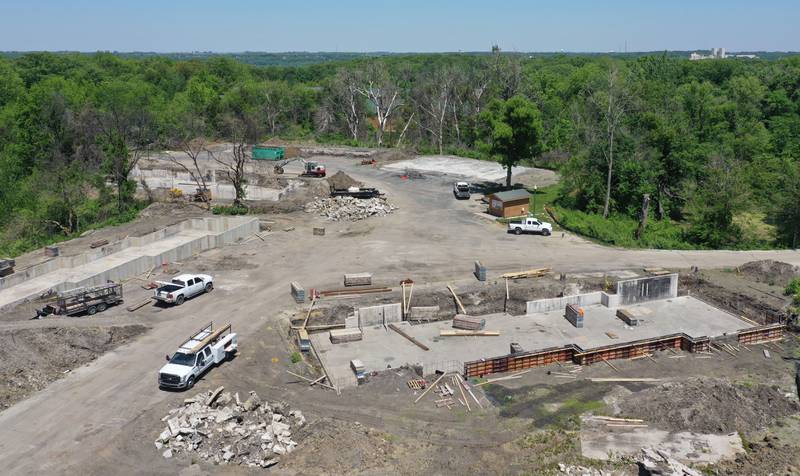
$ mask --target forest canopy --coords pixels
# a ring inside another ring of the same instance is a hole
[[[13,255],[97,225],[132,218],[140,208],[131,174],[141,156],[199,138],[253,143],[272,138],[377,147],[404,147],[422,153],[455,154],[509,163],[517,161],[558,170],[562,178],[554,203],[567,227],[607,242],[625,243],[633,239],[631,227],[640,221],[645,197],[649,200],[650,220],[641,240],[643,246],[716,248],[797,247],[800,233],[800,58],[690,61],[667,54],[626,57],[563,55],[449,54],[358,56],[299,66],[251,65],[223,56],[184,60],[158,56],[126,57],[109,53],[85,54],[28,53],[0,59],[0,255]],[[510,111],[524,111],[528,133],[512,135],[505,125],[515,123]],[[500,138],[523,136],[536,143],[501,146]],[[606,238],[624,232],[624,239]],[[513,160],[501,154],[513,150]]]

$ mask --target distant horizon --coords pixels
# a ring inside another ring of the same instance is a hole
[[[489,50],[495,43],[508,52],[566,52],[587,54],[637,52],[688,51],[699,46],[705,48],[723,47],[731,51],[799,52],[800,40],[796,25],[800,12],[800,3],[790,0],[768,0],[756,3],[749,0],[664,1],[616,0],[607,3],[590,0],[500,0],[489,3],[472,0],[408,0],[400,4],[360,0],[285,2],[266,0],[230,0],[224,3],[210,0],[176,1],[71,0],[4,0],[0,26],[0,49],[9,51],[140,52],[215,52],[223,54],[242,52],[384,52],[399,53],[472,52]]]
[[[68,53],[91,54],[101,53],[122,54],[131,54],[142,53],[166,55],[171,54],[216,54],[221,55],[236,54],[350,54],[367,55],[371,54],[392,55],[415,54],[423,55],[430,54],[492,54],[491,50],[419,51],[389,51],[381,50],[359,51],[317,50],[292,50],[282,51],[248,50],[225,51],[209,50],[166,50],[162,51],[152,50],[109,50],[105,49],[89,50],[56,50],[32,49],[30,50],[0,50],[0,54],[17,53],[57,53],[61,54]],[[627,51],[559,50],[505,50],[501,49],[501,53],[512,54],[590,54],[594,55],[601,54],[618,54],[675,53],[708,52],[717,47],[710,48],[680,49],[634,50]],[[789,53],[800,54],[800,50],[766,50],[752,49],[732,50],[726,49],[726,54],[759,53]]]

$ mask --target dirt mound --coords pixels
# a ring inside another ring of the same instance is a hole
[[[717,466],[715,474],[724,475],[751,475],[764,474],[787,475],[800,473],[800,454],[797,447],[782,442],[775,436],[766,436],[760,441],[747,444],[746,453],[739,453],[733,460],[720,462]]]
[[[749,386],[735,385],[725,380],[717,379],[702,380],[698,379],[691,379],[685,382],[671,382],[633,394],[619,403],[623,415],[645,419],[649,423],[674,431],[687,430],[708,433],[727,433],[737,431],[753,431],[773,423],[776,419],[794,414],[800,411],[800,404],[787,398],[777,388],[761,385]]]
[[[746,263],[738,268],[740,272],[751,277],[758,282],[763,282],[772,285],[779,285],[784,286],[794,277],[800,275],[800,268],[787,263],[771,260],[760,260]]]
[[[42,389],[50,383],[77,367],[95,359],[107,351],[127,342],[148,328],[141,325],[105,327],[66,327],[19,329],[0,332],[0,409],[6,408],[34,392]]]
[[[415,158],[416,156],[402,149],[382,149],[375,153],[374,158],[381,162],[393,162],[397,161],[410,160]]]
[[[337,173],[327,178],[327,182],[329,183],[331,188],[338,189],[346,189],[350,187],[360,187],[364,185],[362,183],[355,180],[345,173],[339,170]]]
[[[296,435],[302,445],[292,454],[292,458],[286,460],[282,469],[298,474],[328,474],[332,475],[347,474],[392,474],[396,471],[392,467],[394,452],[398,444],[390,443],[391,435],[366,427],[356,422],[341,421],[325,418],[300,428]]]

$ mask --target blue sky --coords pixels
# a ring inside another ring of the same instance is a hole
[[[724,47],[731,51],[754,50],[800,50],[800,0],[725,1],[715,0],[616,0],[568,0],[490,1],[410,0],[389,2],[352,0],[325,1],[185,0],[92,1],[86,0],[0,0],[0,50],[156,51],[161,52],[188,51],[362,51],[426,52],[488,50],[495,42],[508,51],[622,51],[626,44],[628,51],[686,50]]]

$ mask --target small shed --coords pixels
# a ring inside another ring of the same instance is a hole
[[[488,212],[492,215],[500,217],[511,217],[527,215],[530,209],[530,195],[528,191],[524,189],[515,189],[515,190],[493,193],[488,196],[489,202],[489,208]]]

